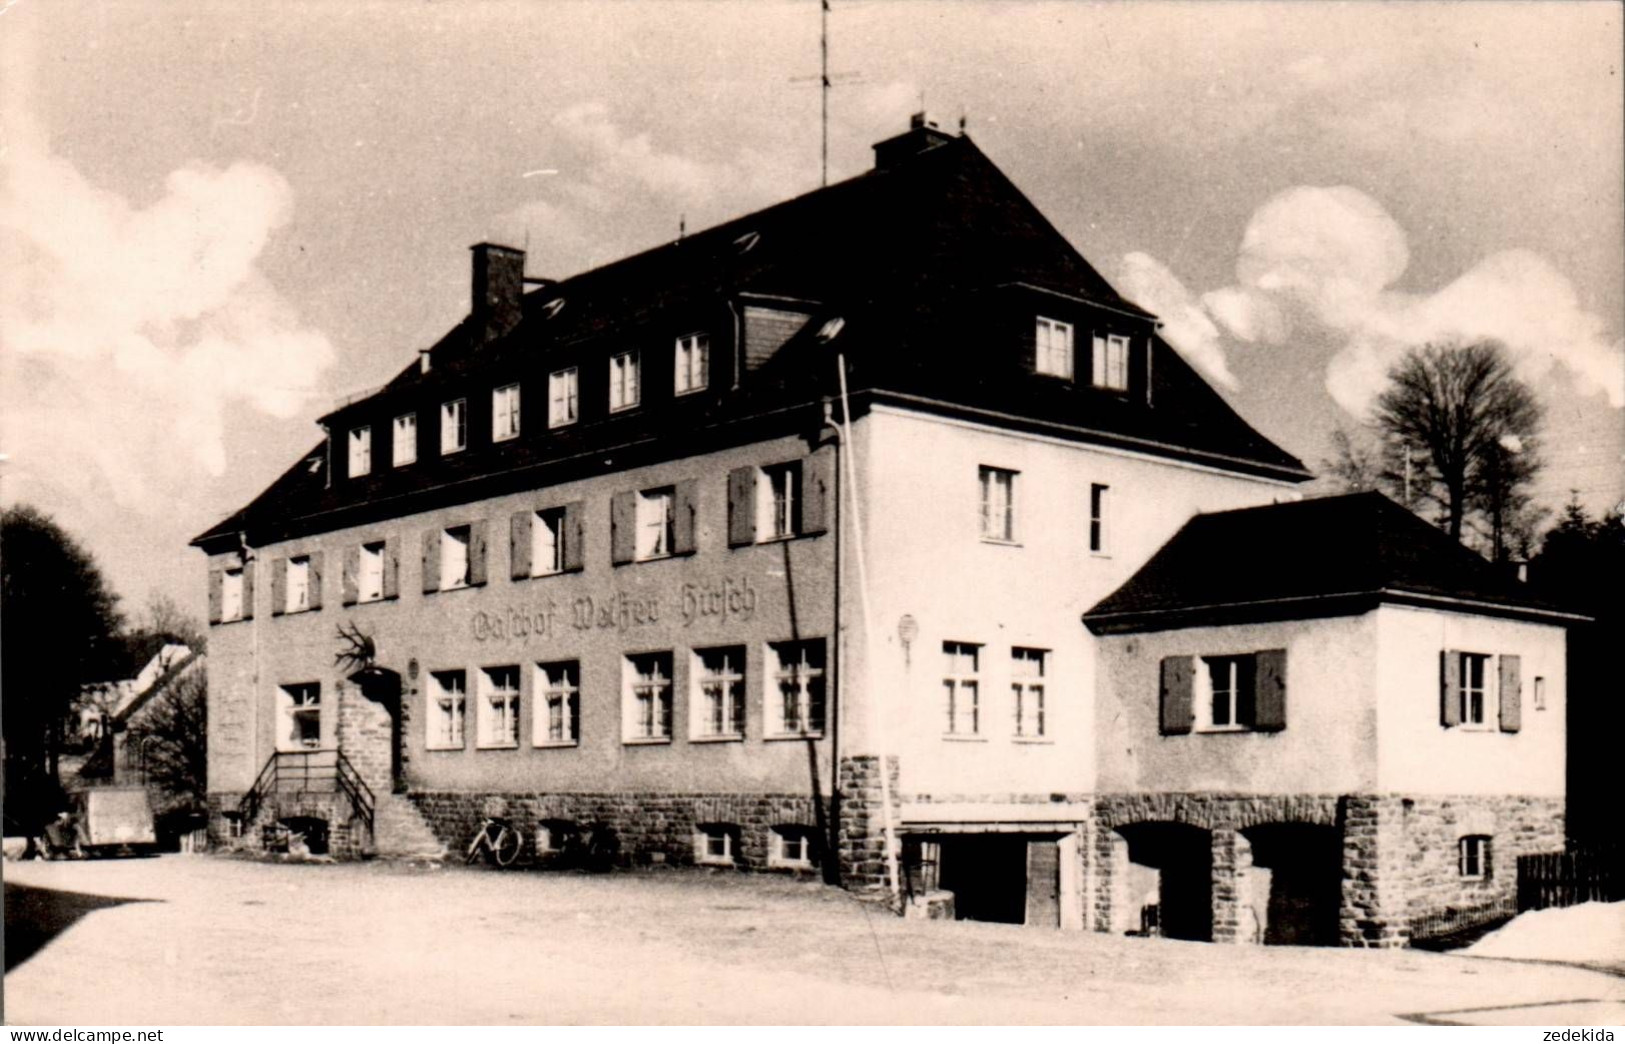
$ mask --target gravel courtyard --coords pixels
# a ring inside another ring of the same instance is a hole
[[[1625,1014],[1625,980],[1593,970],[1422,953],[1228,947],[981,924],[902,921],[813,882],[672,870],[588,875],[371,864],[268,864],[198,856],[167,856],[153,860],[5,864],[8,950],[53,910],[69,911],[5,977],[5,1018],[11,1024],[108,1024],[959,1023],[1390,1023],[1406,1020],[1591,1025],[1618,1023]]]

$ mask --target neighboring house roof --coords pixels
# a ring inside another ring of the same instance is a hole
[[[1348,615],[1367,611],[1382,603],[1410,604],[1457,611],[1561,623],[1585,619],[1563,610],[1381,493],[1367,492],[1197,515],[1124,584],[1082,616],[1084,623],[1096,634],[1167,630],[1180,627]]]
[[[204,655],[185,646],[171,644],[164,647],[147,665],[136,680],[120,683],[120,701],[111,714],[111,727],[96,750],[89,756],[77,774],[88,779],[110,778],[114,775],[112,734],[126,730],[131,722],[160,694],[166,691],[184,676],[202,665]]]
[[[616,468],[688,455],[750,436],[759,424],[835,393],[833,348],[813,336],[830,317],[845,320],[838,344],[848,360],[854,411],[886,401],[1289,481],[1310,477],[1300,462],[1251,428],[1153,329],[1154,316],[1119,295],[969,138],[919,128],[876,148],[891,157],[869,172],[525,294],[518,327],[487,345],[478,343],[472,318],[462,321],[429,350],[430,367],[408,366],[383,388],[323,418],[336,434],[352,424],[385,423],[397,412],[475,391],[471,377],[495,372],[545,378],[553,364],[602,363],[584,354],[751,302],[799,309],[811,318],[768,363],[716,398],[666,403],[515,440],[496,451],[460,453],[401,468],[380,467],[361,479],[329,482],[328,446],[320,442],[251,503],[192,541],[225,550],[242,531],[256,544],[563,481],[585,475],[613,447]],[[988,316],[1016,299],[1030,312],[1063,303],[1133,325],[1150,340],[1150,401],[1096,390],[1084,374],[1075,382],[1037,377],[1021,361],[1019,332],[990,328]]]

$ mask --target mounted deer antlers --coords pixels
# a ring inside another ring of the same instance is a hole
[[[377,651],[373,638],[361,632],[352,621],[347,631],[344,624],[338,625],[337,636],[345,645],[335,656],[335,666],[346,666],[355,671],[364,671],[373,667],[376,659]]]

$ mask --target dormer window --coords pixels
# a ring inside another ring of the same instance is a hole
[[[417,447],[417,421],[415,412],[395,417],[393,423],[392,462],[394,466],[399,467],[415,462]]]
[[[676,339],[674,393],[680,395],[702,390],[707,386],[709,346],[708,334],[697,333]]]
[[[353,478],[367,475],[371,468],[371,430],[369,425],[350,429],[348,439],[348,474]]]
[[[466,448],[467,431],[466,426],[467,409],[465,399],[458,399],[443,404],[441,408],[440,446],[442,455],[458,452]]]
[[[496,388],[493,392],[492,409],[492,441],[497,442],[516,438],[520,432],[520,385],[516,383]]]
[[[1097,334],[1093,339],[1092,368],[1092,382],[1095,387],[1117,391],[1128,391],[1128,372],[1129,338],[1118,334]]]
[[[1042,317],[1036,319],[1035,344],[1035,368],[1037,373],[1069,379],[1074,377],[1074,347],[1073,328],[1071,324]]]
[[[640,402],[639,355],[635,351],[616,354],[609,359],[609,408],[612,412],[636,407]]]

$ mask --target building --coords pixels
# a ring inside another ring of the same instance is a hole
[[[1156,318],[1117,294],[972,142],[916,119],[908,131],[876,145],[873,171],[564,281],[526,276],[523,252],[484,243],[473,248],[473,313],[388,384],[327,414],[322,439],[251,504],[195,539],[210,568],[210,786],[219,833],[258,842],[267,825],[324,820],[338,850],[464,847],[488,811],[506,811],[547,855],[592,823],[612,827],[627,859],[839,872],[849,886],[952,893],[960,917],[1110,929],[1122,907],[1101,899],[1099,781],[1116,763],[1100,746],[1098,693],[1113,663],[1079,617],[1125,584],[1194,516],[1294,499],[1304,466],[1249,427],[1158,334]]]

